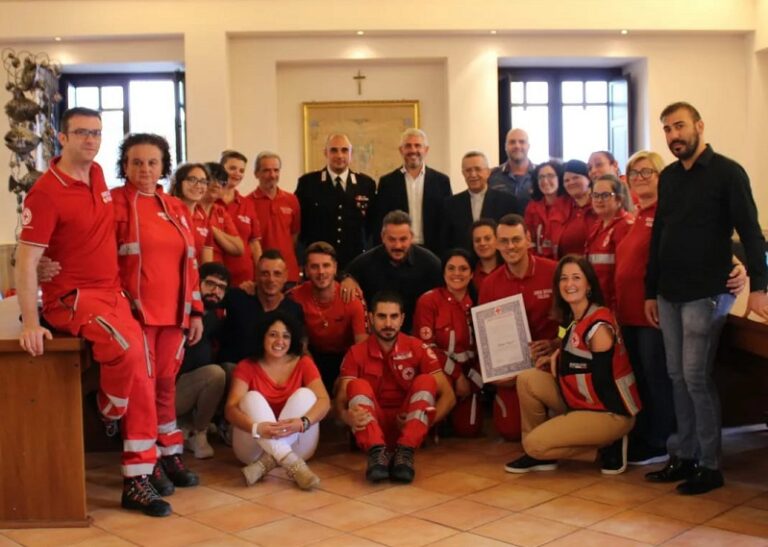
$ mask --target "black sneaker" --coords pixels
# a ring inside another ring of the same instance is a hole
[[[169,516],[172,511],[170,504],[162,499],[151,483],[148,476],[143,475],[135,477],[125,477],[121,501],[121,506],[127,509],[140,510],[146,515],[156,517],[160,517]]]
[[[389,474],[391,481],[403,483],[411,483],[415,477],[414,460],[414,448],[398,445],[395,452],[392,462],[392,466]]]
[[[601,473],[608,475],[615,475],[623,473],[627,467],[627,459],[628,437],[624,436],[601,450]]]
[[[365,476],[367,481],[375,483],[389,478],[389,467],[391,456],[385,445],[377,445],[372,447],[368,451],[368,455],[367,466]]]
[[[627,458],[629,465],[641,466],[667,462],[666,461],[670,458],[665,448],[655,448],[651,447],[631,441],[630,441]]]
[[[176,491],[173,483],[166,474],[159,460],[155,464],[152,475],[149,476],[150,483],[157,493],[164,497],[172,495]]]
[[[723,486],[724,482],[722,473],[716,469],[711,469],[704,467],[698,467],[694,475],[687,480],[677,485],[676,489],[680,494],[687,495],[695,495],[702,494]]]
[[[182,487],[187,487],[196,486],[200,483],[198,475],[186,467],[180,454],[175,454],[168,456],[162,456],[159,461],[168,478],[175,486]]]
[[[534,471],[552,471],[557,469],[558,465],[557,460],[539,460],[525,454],[517,459],[506,464],[504,468],[506,472],[519,474]]]
[[[665,467],[657,471],[652,472],[645,474],[645,479],[650,482],[666,483],[687,480],[693,477],[697,470],[697,464],[696,460],[678,458],[672,455]]]

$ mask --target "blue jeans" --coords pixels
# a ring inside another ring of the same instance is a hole
[[[670,454],[684,459],[698,459],[699,464],[710,469],[719,469],[721,453],[721,416],[719,399],[712,375],[714,360],[720,333],[735,299],[733,295],[727,293],[688,302],[672,302],[665,300],[662,296],[658,297],[659,320],[664,339],[668,371],[673,387],[673,395],[678,431],[669,437],[667,447]]]
[[[665,349],[662,332],[658,328],[642,326],[622,326],[621,330],[626,348],[634,371],[643,408],[636,418],[636,424],[629,436],[632,442],[648,449],[659,450],[666,450],[668,437],[675,431],[675,409],[673,401],[673,391],[666,364]]]

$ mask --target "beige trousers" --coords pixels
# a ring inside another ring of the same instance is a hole
[[[537,459],[546,460],[569,459],[587,461],[595,461],[598,448],[606,446],[627,434],[632,428],[635,421],[634,417],[622,416],[608,412],[588,411],[570,411],[566,413],[566,406],[560,394],[555,378],[548,372],[536,369],[523,371],[517,378],[517,389],[520,401],[522,434],[522,444],[526,454]],[[549,419],[549,412],[556,415]]]

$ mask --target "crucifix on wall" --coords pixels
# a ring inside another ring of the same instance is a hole
[[[362,75],[361,71],[359,69],[357,75],[353,76],[353,79],[356,80],[358,88],[358,95],[362,95],[362,81],[367,78],[365,77],[367,76]]]

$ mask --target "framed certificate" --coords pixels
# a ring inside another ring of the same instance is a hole
[[[510,378],[522,371],[532,367],[529,345],[531,337],[522,295],[518,294],[475,307],[471,310],[482,377],[484,382],[488,382]]]

